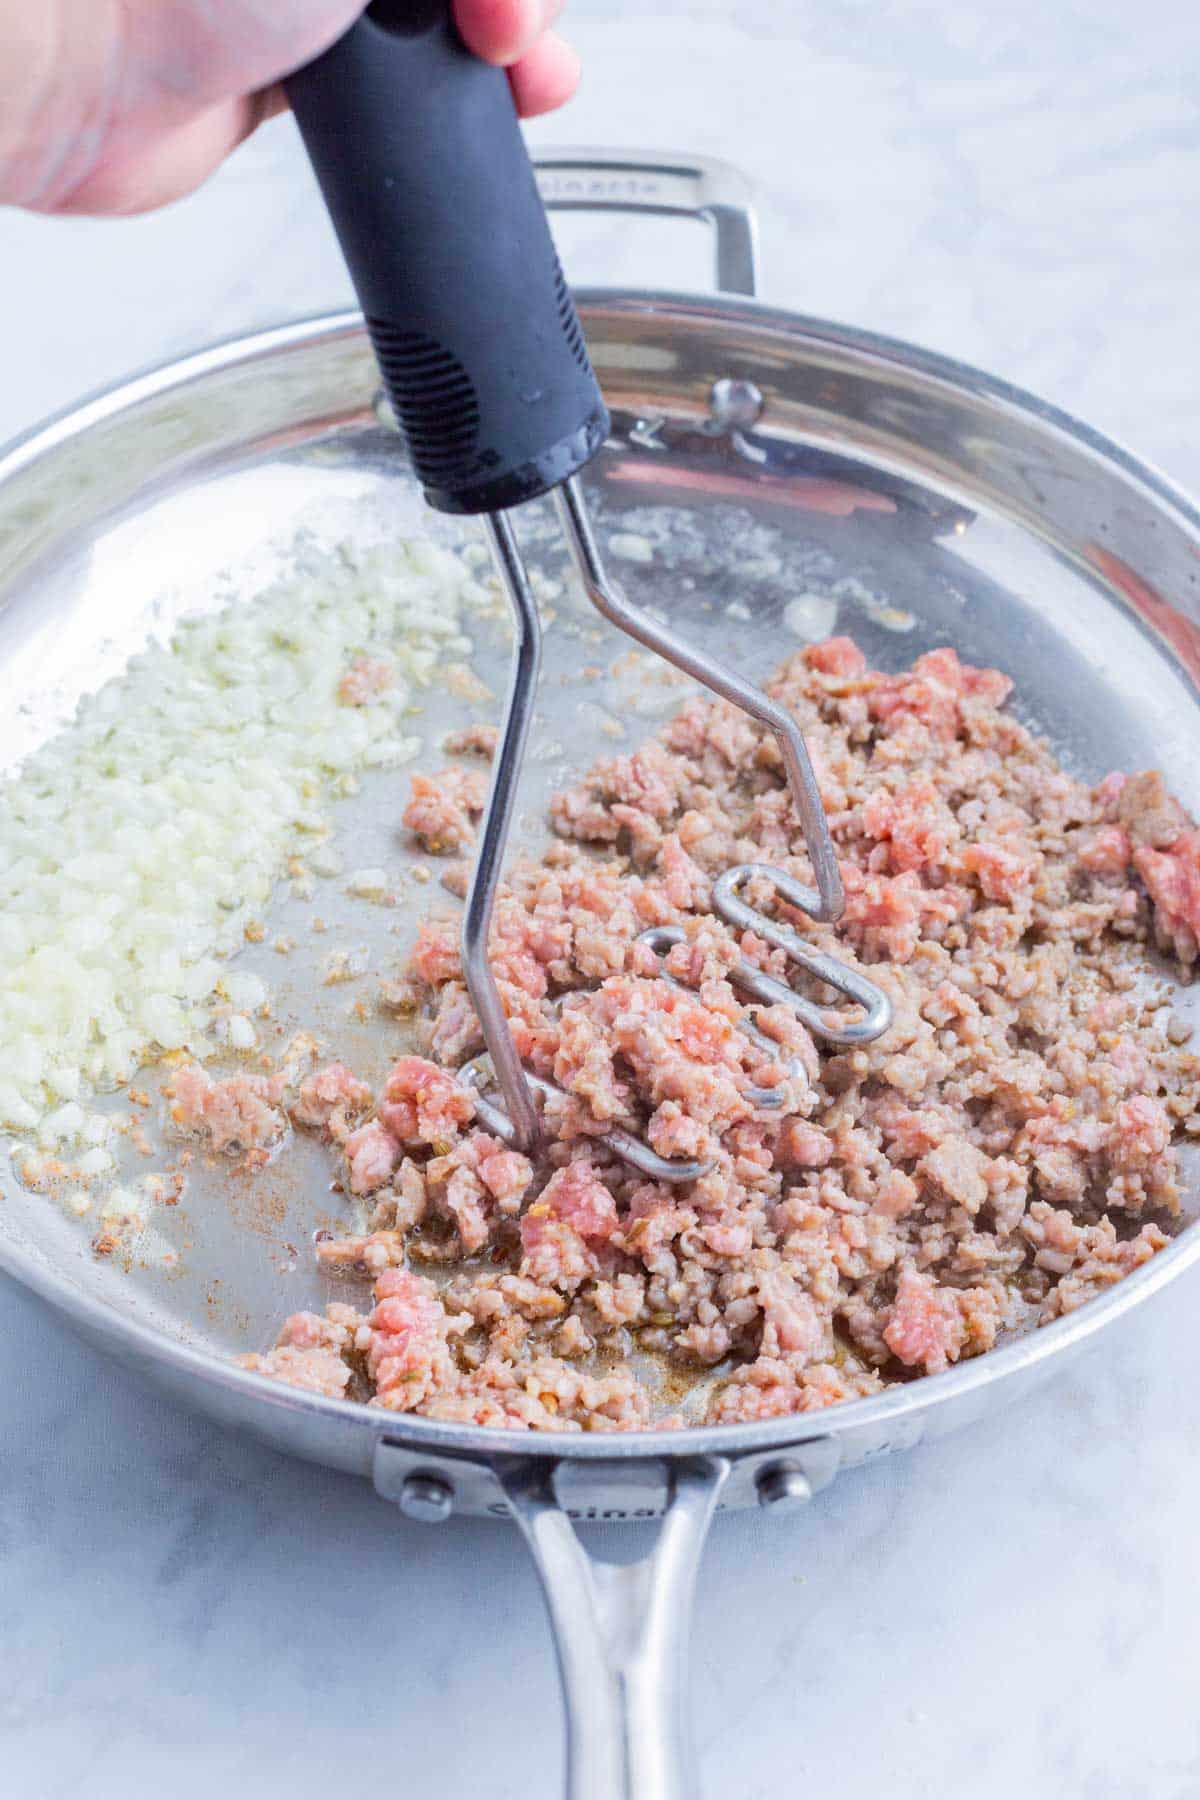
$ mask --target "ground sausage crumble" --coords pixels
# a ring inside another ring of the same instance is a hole
[[[358,1229],[317,1247],[329,1272],[373,1284],[373,1305],[290,1317],[275,1349],[244,1364],[314,1391],[447,1420],[511,1427],[597,1429],[759,1419],[817,1409],[986,1353],[1002,1332],[1067,1314],[1163,1248],[1180,1205],[1180,1145],[1198,1133],[1198,1063],[1146,958],[1151,946],[1191,969],[1200,937],[1200,836],[1154,772],[1078,782],[1004,708],[1011,682],[939,648],[897,676],[870,671],[853,642],[839,637],[792,656],[769,686],[805,728],[842,868],[848,905],[837,927],[820,926],[751,886],[746,896],[824,948],[867,969],[893,1000],[894,1024],[874,1045],[833,1055],[815,1045],[787,1007],[747,1009],[728,977],[741,957],[787,981],[784,955],[710,913],[711,880],[732,862],[762,861],[812,880],[774,739],[726,704],[695,701],[636,752],[603,761],[552,805],[557,841],[540,862],[517,865],[496,904],[492,961],[522,1058],[566,1095],[550,1112],[551,1148],[536,1166],[477,1127],[473,1098],[452,1071],[483,1046],[462,979],[456,917],[426,919],[401,985],[424,1021],[427,1055],[401,1057],[376,1096],[339,1063],[317,1072],[286,1105],[297,1128],[322,1133],[362,1211]],[[471,836],[483,778],[460,770],[417,779],[405,822],[435,853],[458,850]],[[714,1159],[710,1173],[685,1187],[648,1182],[614,1159],[597,1140],[614,1122],[640,1133],[663,1155]],[[219,1096],[180,1093],[214,1141],[274,1110],[275,1093]],[[686,933],[661,966],[637,934],[665,923]],[[755,1089],[783,1088],[785,1105],[768,1110]]]

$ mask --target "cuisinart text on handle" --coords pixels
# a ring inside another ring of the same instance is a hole
[[[541,171],[538,175],[538,186],[543,199],[550,203],[571,201],[653,202],[662,198],[665,185],[661,178],[635,174],[598,174],[590,173],[570,174],[553,171]]]

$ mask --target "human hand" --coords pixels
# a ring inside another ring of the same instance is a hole
[[[366,0],[32,0],[0,0],[0,203],[51,213],[131,215],[166,203],[194,190],[261,122],[286,106],[277,82],[329,46],[361,12]],[[553,109],[571,96],[578,78],[578,58],[550,28],[562,0],[454,0],[457,25],[468,46],[486,61],[507,67],[517,106],[523,117]]]

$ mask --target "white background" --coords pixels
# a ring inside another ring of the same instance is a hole
[[[174,1411],[86,1353],[7,1284],[0,1294],[0,1728],[0,1791],[11,1796],[315,1799],[332,1793],[537,1800],[558,1794],[559,1706],[536,1583],[511,1531],[497,1524],[412,1527],[360,1485],[244,1446]],[[567,114],[534,128],[536,141],[695,148],[737,162],[759,185],[768,299],[918,340],[1040,391],[1200,488],[1198,281],[1200,274],[1200,29],[1194,9],[1162,0],[969,0],[938,6],[911,0],[682,0],[650,7],[575,0],[566,22],[587,57],[585,88]],[[764,1800],[802,1790],[865,1796],[1165,1800],[1200,1794],[1196,1517],[1200,1509],[1200,1411],[1194,1282],[1166,1296],[1024,1409],[908,1458],[847,1477],[791,1521],[721,1520],[704,1567],[695,1638],[697,1716],[709,1794],[722,1800]],[[245,329],[347,304],[348,288],[287,123],[262,134],[202,195],[158,217],[116,225],[0,216],[5,351],[0,366],[0,437],[129,371]],[[560,235],[576,280],[693,287],[707,281],[707,244],[688,227],[567,222]]]

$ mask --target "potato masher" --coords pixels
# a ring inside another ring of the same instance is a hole
[[[832,1018],[790,988],[742,964],[743,987],[766,1005],[786,1001],[815,1032],[838,1043],[870,1041],[890,1022],[890,1001],[862,972],[808,950],[798,936],[739,899],[739,887],[756,872],[765,873],[786,902],[822,922],[836,921],[845,903],[838,866],[805,739],[793,717],[739,675],[708,658],[626,600],[606,572],[578,477],[608,436],[608,415],[558,259],[504,73],[470,55],[455,30],[446,0],[376,0],[340,40],[287,83],[290,101],[360,300],[385,389],[429,505],[446,513],[481,515],[516,628],[510,684],[461,932],[464,974],[504,1105],[484,1100],[485,1123],[515,1148],[532,1150],[542,1136],[540,1100],[555,1090],[526,1071],[516,1051],[487,953],[491,917],[521,773],[540,667],[542,631],[510,512],[521,504],[552,492],[572,563],[588,597],[604,619],[770,729],[778,744],[816,882],[812,889],[765,865],[739,865],[717,882],[713,907],[730,925],[754,930],[863,1011],[853,1022]],[[612,1133],[613,1152],[656,1180],[694,1180],[705,1165],[661,1157],[628,1133]]]

